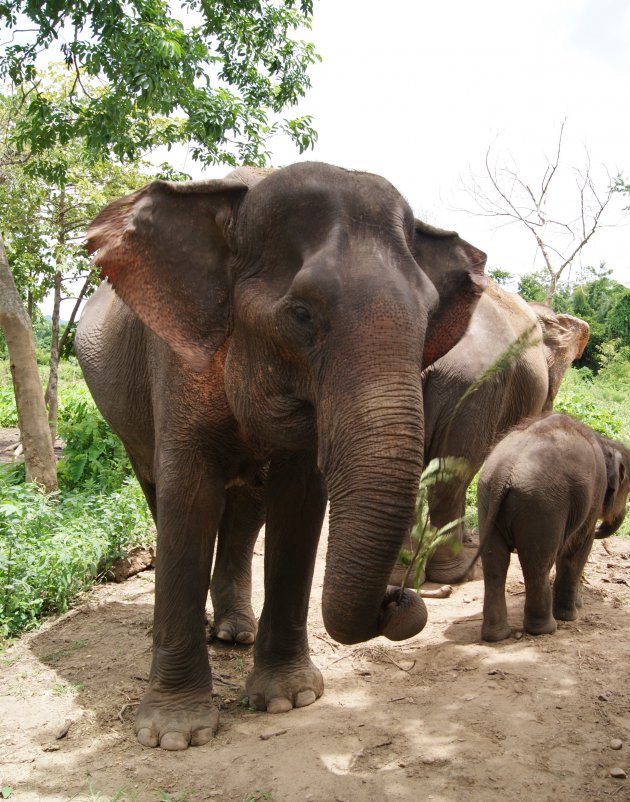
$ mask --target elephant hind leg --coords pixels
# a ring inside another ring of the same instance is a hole
[[[466,569],[470,562],[470,557],[463,548],[464,528],[462,521],[453,530],[451,542],[438,547],[428,563],[426,570],[426,580],[441,584],[455,584],[468,580]],[[429,496],[429,504],[431,524],[438,528],[446,525],[465,516],[465,498],[468,479],[464,480],[454,477],[449,483],[437,483],[431,490]]]
[[[492,534],[492,542],[487,547],[481,558],[483,566],[484,590],[483,619],[481,636],[484,641],[495,642],[508,638],[513,633],[508,621],[505,588],[507,573],[509,566],[511,553],[510,549],[502,537]]]
[[[552,613],[552,596],[549,576],[553,562],[554,555],[541,554],[536,548],[526,549],[519,550],[519,558],[523,572],[526,593],[524,617],[524,630],[533,635],[551,634],[557,630],[557,623]]]
[[[214,613],[213,631],[220,641],[250,644],[254,642],[257,629],[256,619],[251,604],[251,565],[255,543],[264,521],[264,505],[262,488],[234,487],[227,491],[226,507],[219,527],[217,553],[211,584],[211,595]]]

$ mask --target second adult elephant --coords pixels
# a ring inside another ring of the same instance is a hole
[[[498,438],[522,419],[551,408],[564,374],[572,361],[581,355],[589,338],[589,328],[586,322],[570,315],[557,314],[543,304],[528,304],[518,296],[491,282],[474,312],[467,332],[456,346],[423,372],[423,391],[425,418],[425,465],[434,458],[452,456],[465,458],[469,467],[466,476],[434,487],[429,500],[431,522],[438,527],[464,516],[466,489]],[[446,544],[438,549],[427,567],[427,580],[444,583],[459,581],[469,561],[464,553]],[[519,337],[528,342],[527,347],[517,352],[507,367],[482,381],[479,387],[462,401],[463,396]],[[463,541],[464,527],[460,525],[456,533],[459,543]],[[401,579],[398,568],[392,576],[392,582]]]

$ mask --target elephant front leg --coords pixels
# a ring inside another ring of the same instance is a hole
[[[226,508],[219,528],[217,554],[211,584],[211,595],[214,613],[214,632],[219,640],[244,644],[254,643],[257,627],[251,603],[251,568],[254,545],[264,521],[263,488],[235,487],[226,493]]]
[[[140,704],[135,723],[138,740],[145,746],[176,750],[205,743],[211,739],[218,725],[218,713],[212,702],[212,679],[205,636],[205,608],[216,529],[223,510],[224,494],[221,482],[212,481],[200,465],[198,469],[183,459],[161,474],[170,478],[157,485],[158,522],[155,603],[153,634],[153,657],[148,688]]]
[[[246,692],[252,705],[261,710],[277,713],[313,703],[323,693],[323,680],[320,672],[310,659],[306,627],[309,599],[317,547],[326,505],[326,491],[312,455],[295,455],[272,464],[267,484],[267,512],[265,558],[265,600],[254,650],[254,668],[247,680]]]

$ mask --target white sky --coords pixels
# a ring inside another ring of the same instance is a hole
[[[417,216],[445,228],[452,228],[489,254],[488,265],[519,274],[536,269],[534,239],[514,225],[497,229],[496,223],[455,210],[475,206],[460,190],[469,172],[482,173],[486,150],[493,141],[498,158],[511,158],[521,176],[537,184],[543,176],[546,155],[554,156],[560,124],[566,117],[564,159],[568,167],[583,167],[587,149],[595,181],[603,190],[608,183],[606,168],[612,176],[620,171],[630,178],[630,2],[626,0],[529,0],[525,3],[506,0],[442,0],[435,2],[412,0],[316,0],[313,29],[304,36],[312,40],[324,61],[311,69],[313,88],[296,111],[314,115],[319,138],[315,149],[302,156],[289,143],[278,140],[273,156],[277,166],[308,158],[378,173],[389,179],[410,202]],[[597,266],[603,259],[618,280],[630,285],[630,213],[620,212],[630,199],[619,197],[605,220],[609,225],[594,236],[581,262]],[[565,220],[573,214],[576,192],[569,191],[554,214]],[[198,178],[200,168],[189,160],[183,167]],[[227,169],[215,167],[204,176],[224,175]]]

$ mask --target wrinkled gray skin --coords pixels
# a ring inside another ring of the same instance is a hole
[[[485,588],[482,633],[483,640],[497,641],[510,636],[505,597],[505,584],[511,551],[516,549],[522,568],[526,587],[524,629],[533,635],[553,633],[557,628],[556,620],[574,620],[578,613],[580,576],[592,547],[593,539],[613,535],[624,520],[630,484],[630,450],[619,443],[608,440],[577,421],[560,413],[553,413],[525,423],[507,435],[491,453],[480,475],[478,486],[480,546]],[[548,576],[555,561],[556,571],[552,592]],[[596,530],[597,519],[603,521]]]
[[[542,304],[529,304],[491,281],[473,314],[468,331],[457,345],[423,372],[423,387],[425,426],[425,465],[434,458],[450,456],[466,458],[469,468],[467,475],[433,487],[429,497],[431,523],[438,528],[465,515],[466,489],[494,444],[504,433],[523,419],[550,409],[564,374],[572,361],[580,356],[588,340],[589,328],[587,323],[570,315],[558,314]],[[427,565],[426,579],[442,584],[462,581],[469,561],[464,551],[446,545],[439,548]],[[530,346],[511,362],[509,367],[488,379],[458,407],[458,403],[468,389],[505,351],[508,345],[530,330]],[[391,576],[392,584],[401,583],[403,570],[399,564]],[[463,542],[464,528],[462,523],[454,534],[459,543]]]
[[[76,348],[87,382],[102,413],[123,440],[156,521],[158,534],[152,664],[148,689],[138,710],[135,727],[141,744],[177,750],[208,741],[217,727],[217,713],[211,702],[212,681],[204,634],[205,606],[217,533],[218,542],[211,587],[217,632],[226,640],[253,642],[257,627],[250,604],[250,561],[255,538],[266,514],[265,599],[246,693],[254,706],[275,713],[310,704],[321,695],[324,681],[309,657],[306,620],[315,554],[326,503],[330,499],[330,534],[322,606],[327,631],[340,642],[355,643],[380,635],[401,640],[423,629],[427,611],[417,595],[386,586],[412,517],[423,455],[422,370],[459,341],[484,285],[484,255],[458,237],[416,221],[404,198],[382,177],[306,162],[270,174],[241,170],[224,180],[180,184],[157,182],[108,206],[91,225],[87,244],[113,287],[102,285],[87,305],[76,336]]]

